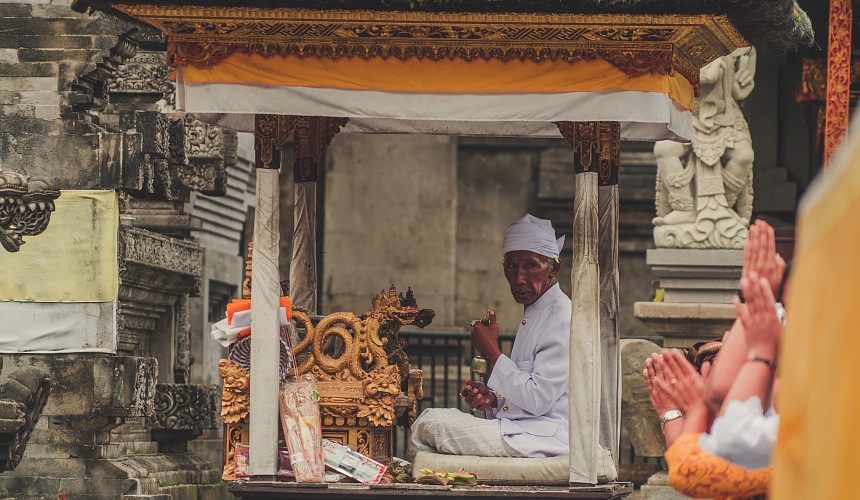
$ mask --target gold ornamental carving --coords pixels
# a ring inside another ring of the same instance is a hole
[[[600,185],[614,185],[618,183],[618,173],[620,166],[620,151],[621,135],[619,122],[555,122],[561,134],[571,145],[574,151],[574,169],[576,173],[589,172],[597,172]]]
[[[116,9],[152,25],[167,34],[169,64],[209,67],[237,52],[267,56],[292,55],[300,57],[430,59],[562,61],[573,62],[603,58],[630,76],[679,72],[697,87],[700,67],[747,44],[725,15],[532,14],[353,11],[278,8],[216,7],[148,5],[115,5]]]
[[[829,39],[828,47],[827,72],[826,117],[824,140],[824,169],[828,168],[840,144],[847,133],[849,123],[850,105],[852,26],[853,15],[852,4],[850,0],[830,0]]]
[[[407,397],[402,402],[410,423],[414,418],[416,396],[423,396],[420,378],[422,374],[420,370],[410,370],[403,346],[397,335],[402,326],[414,324],[427,325],[434,314],[431,310],[418,310],[411,289],[404,298],[393,286],[387,291],[383,291],[374,297],[371,308],[368,312],[360,316],[347,312],[334,313],[324,317],[315,325],[307,315],[296,311],[293,318],[306,333],[295,349],[296,359],[306,359],[296,368],[299,374],[312,373],[318,382],[321,396],[321,411],[324,422],[329,421],[338,425],[369,425],[373,427],[391,427],[398,415],[397,400],[403,387],[407,388]]]
[[[245,368],[235,361],[220,359],[219,364],[219,372],[223,382],[223,386],[221,406],[221,417],[226,424],[247,421],[250,407],[250,374]]]

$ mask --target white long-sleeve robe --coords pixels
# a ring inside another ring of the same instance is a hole
[[[568,454],[568,396],[569,344],[571,309],[571,301],[556,284],[525,310],[523,321],[518,329],[510,358],[504,355],[499,358],[487,383],[488,387],[496,392],[499,401],[496,409],[488,409],[487,417],[499,419],[502,436],[507,444],[524,455],[532,457],[548,457]]]

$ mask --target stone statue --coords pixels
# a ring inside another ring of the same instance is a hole
[[[756,57],[755,48],[745,47],[712,62],[701,69],[700,94],[692,114],[694,133],[691,145],[667,140],[656,142],[654,150],[658,167],[656,200],[657,216],[653,219],[655,244],[659,248],[699,248],[740,249],[747,238],[753,198],[752,185],[752,172],[754,156],[749,129],[739,104],[746,99],[754,87]]]

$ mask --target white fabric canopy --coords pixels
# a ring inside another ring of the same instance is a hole
[[[401,92],[224,83],[186,83],[179,77],[178,107],[207,121],[239,131],[253,132],[253,114],[272,114],[343,117],[351,119],[340,133],[402,133],[454,135],[541,137],[561,137],[554,121],[619,121],[622,126],[622,139],[650,141],[668,139],[686,141],[692,136],[691,113],[663,93],[638,91],[615,91],[499,94],[457,94]],[[207,116],[226,113],[234,116],[227,117]]]

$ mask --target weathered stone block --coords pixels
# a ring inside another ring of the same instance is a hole
[[[157,361],[153,358],[119,357],[112,357],[105,359],[94,366],[93,375],[93,411],[99,414],[115,416],[150,416],[153,412],[153,405],[157,375]]]
[[[56,478],[24,476],[17,477],[5,474],[0,476],[0,494],[12,495],[16,498],[21,498],[25,495],[31,495],[37,498],[41,496],[44,498],[57,498],[60,491],[60,479]]]
[[[22,18],[31,17],[32,9],[31,5],[20,3],[0,3],[0,18]]]
[[[76,49],[92,48],[93,44],[93,38],[89,36],[75,35],[67,35],[51,37],[46,37],[41,35],[31,34],[26,35],[20,34],[2,34],[0,37],[0,47],[13,48],[67,48]],[[0,4],[1,5],[10,5],[8,4]]]
[[[21,418],[10,419],[0,418],[0,434],[10,434],[15,433],[24,426],[26,422],[24,418],[20,417]]]
[[[690,498],[677,492],[669,485],[667,472],[663,471],[655,474],[649,478],[648,482],[641,487],[641,500],[682,500]]]
[[[66,61],[70,60],[75,61],[86,62],[92,56],[92,51],[88,49],[45,48],[22,48],[17,50],[17,59],[23,62],[47,62]]]
[[[19,59],[18,50],[13,48],[4,48],[0,50],[0,62],[18,63]]]
[[[0,75],[15,77],[43,77],[58,76],[59,68],[56,63],[40,62],[18,63],[0,62]]]
[[[63,478],[59,480],[59,489],[69,495],[82,495],[105,496],[115,495],[119,492],[134,492],[137,485],[135,479],[109,479],[101,478],[95,481],[88,478]]]
[[[57,78],[52,77],[8,77],[4,76],[0,81],[0,90],[25,91],[58,91],[58,86]]]
[[[654,409],[642,374],[645,367],[645,361],[651,354],[660,352],[661,348],[652,342],[638,339],[622,339],[621,344],[622,379],[622,422],[637,455],[648,457],[659,457],[664,454],[666,447],[658,416]]]
[[[0,419],[15,419],[20,418],[23,414],[23,410],[21,404],[16,401],[4,401],[0,400]]]
[[[65,35],[70,33],[79,34],[99,33],[104,31],[103,24],[99,18],[92,18],[84,17],[60,19],[38,18],[27,16],[17,17],[0,17],[0,32],[12,35],[31,35],[37,33],[47,37],[56,37]]]

